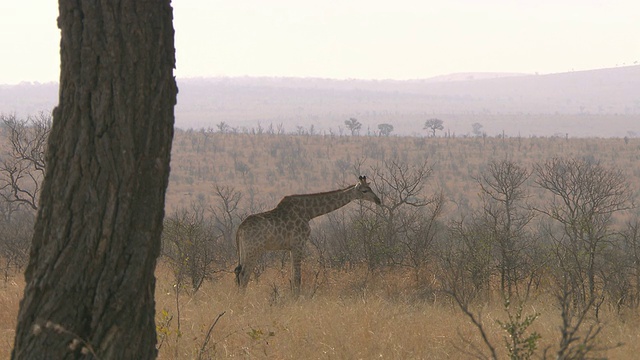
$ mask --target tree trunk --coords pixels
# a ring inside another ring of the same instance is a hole
[[[149,359],[157,356],[156,343],[154,297],[156,260],[159,254],[165,192],[168,183],[169,163],[177,89],[173,75],[175,59],[172,13],[169,0],[137,1],[133,0],[87,1],[59,0],[58,26],[61,30],[61,69],[59,103],[53,114],[53,122],[47,150],[47,166],[33,238],[29,264],[25,272],[26,285],[18,316],[12,359],[59,359],[86,358],[115,359]]]

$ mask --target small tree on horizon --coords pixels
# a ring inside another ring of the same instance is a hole
[[[435,118],[433,118],[426,121],[424,127],[425,130],[430,130],[433,138],[434,137],[435,137],[436,130],[442,130],[444,129],[442,120]]]
[[[389,136],[394,129],[393,125],[386,123],[382,123],[384,124],[379,124],[378,127],[381,136]]]
[[[483,125],[477,122],[473,124],[472,125],[472,132],[474,136],[479,137],[483,135],[483,130],[482,132]]]
[[[349,120],[345,120],[345,124],[350,131],[352,136],[357,136],[359,133],[360,128],[361,130],[362,124],[355,118],[350,118]]]

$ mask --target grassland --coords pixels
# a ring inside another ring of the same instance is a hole
[[[466,316],[437,287],[427,296],[416,289],[411,275],[400,268],[372,273],[357,265],[350,271],[322,268],[312,258],[304,265],[302,296],[296,300],[290,295],[288,265],[273,264],[242,294],[236,290],[229,267],[194,294],[176,286],[172,272],[161,259],[157,270],[156,303],[160,359],[234,358],[317,359],[471,359],[478,348],[488,356],[479,333]],[[451,217],[461,208],[472,208],[477,198],[477,190],[473,178],[493,159],[511,159],[527,166],[555,156],[594,158],[611,167],[623,170],[636,194],[640,188],[640,141],[636,139],[496,138],[438,138],[364,137],[256,134],[256,128],[245,133],[225,134],[202,131],[177,131],[174,142],[171,177],[166,206],[168,214],[197,200],[213,201],[212,193],[215,185],[231,186],[245,194],[242,205],[246,208],[269,208],[286,194],[331,190],[351,183],[359,173],[369,174],[386,159],[398,158],[412,164],[428,163],[434,171],[427,192],[442,191],[448,201],[448,212]],[[606,350],[595,355],[615,359],[633,359],[640,351],[640,315],[629,309],[618,312],[612,307],[604,306],[597,322],[590,317],[585,325],[602,324],[603,329],[598,338],[598,346]],[[537,354],[541,356],[546,348],[548,358],[553,358],[560,339],[561,316],[553,293],[542,288],[525,306],[525,314],[541,314],[529,330],[540,333]],[[23,286],[22,276],[17,274],[0,286],[0,359],[9,357],[16,317]],[[496,320],[506,320],[507,315],[498,295],[473,305],[500,357],[507,358],[504,342],[505,333]],[[208,338],[210,326],[219,317]],[[539,191],[531,187],[533,197]],[[426,274],[429,280],[437,274]]]
[[[272,268],[243,294],[237,292],[230,275],[209,283],[193,296],[181,292],[177,302],[171,272],[161,265],[157,271],[156,303],[160,346],[159,359],[195,359],[205,344],[202,358],[338,359],[458,359],[473,358],[474,346],[484,350],[480,335],[463,314],[443,297],[435,301],[426,302],[415,297],[404,276],[396,273],[363,282],[360,273],[329,273],[325,283],[312,295],[307,287],[300,299],[292,299],[287,285],[288,273]],[[605,325],[598,345],[613,348],[597,354],[612,359],[633,359],[640,350],[640,322],[637,314],[616,314],[605,310],[600,321]],[[527,314],[541,313],[531,329],[543,336],[539,342],[540,354],[546,349],[552,359],[560,337],[561,317],[549,294],[542,294],[525,309]],[[18,278],[3,285],[0,294],[0,358],[9,358],[22,284]],[[500,305],[481,304],[476,307],[501,358],[507,358],[503,343],[505,334],[496,321],[508,318]],[[206,341],[208,329],[220,314],[220,318]]]

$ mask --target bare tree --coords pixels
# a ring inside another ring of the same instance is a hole
[[[61,69],[59,103],[54,112],[46,153],[46,173],[42,184],[38,216],[35,223],[29,263],[26,269],[24,296],[20,304],[12,359],[80,359],[152,359],[157,356],[154,300],[155,284],[154,270],[160,250],[165,192],[168,184],[169,164],[177,89],[173,73],[175,57],[172,9],[168,0],[103,2],[83,2],[59,0],[58,26],[61,30]]]
[[[531,269],[526,259],[526,250],[531,247],[532,238],[528,233],[527,226],[533,218],[533,212],[529,210],[524,202],[528,198],[524,185],[531,173],[525,168],[509,160],[491,161],[484,172],[475,179],[481,190],[481,196],[483,209],[475,221],[481,223],[492,242],[497,254],[497,266],[500,278],[501,290],[506,299],[510,299],[514,294],[521,280],[531,276],[525,272]]]
[[[209,151],[210,146],[209,144],[212,139],[213,138],[215,133],[215,129],[211,127],[207,127],[206,129],[202,128],[198,131],[202,134],[203,138],[203,142],[202,149],[205,153]]]
[[[624,272],[623,276],[627,279],[627,274],[632,284],[633,290],[630,292],[628,301],[630,305],[636,308],[640,306],[640,219],[636,216],[634,219],[628,222],[626,228],[622,234],[623,238],[622,253],[627,260],[623,262],[628,266],[628,271]],[[623,259],[614,259],[617,261],[621,261]]]
[[[0,205],[0,261],[6,282],[9,275],[16,271],[22,271],[28,260],[29,250],[35,214],[38,206],[38,199],[45,168],[45,146],[51,124],[51,115],[42,112],[35,116],[29,116],[25,119],[19,119],[14,115],[0,115],[0,120],[2,124],[2,134],[6,139],[7,146],[0,159]]]
[[[239,204],[244,195],[233,187],[216,185],[214,188],[214,195],[213,204],[209,207],[212,217],[213,226],[220,235],[222,241],[222,245],[219,249],[225,256],[225,260],[230,261],[236,261],[235,238],[235,230],[237,227],[246,216],[246,214],[240,212]]]
[[[459,220],[451,220],[448,228],[450,235],[446,246],[441,251],[440,257],[444,271],[443,275],[447,290],[451,295],[460,297],[467,304],[478,298],[488,299],[490,292],[490,282],[491,276],[495,269],[495,262],[492,249],[492,235],[484,225],[482,221],[474,221],[474,218],[481,218],[475,215],[470,221],[464,217]]]
[[[541,188],[550,192],[552,196],[550,204],[536,209],[561,226],[559,235],[551,234],[556,244],[556,253],[564,274],[570,278],[572,287],[571,292],[584,305],[592,303],[596,293],[598,262],[604,249],[614,239],[611,227],[613,214],[632,208],[632,193],[624,174],[619,170],[607,169],[597,161],[554,158],[534,167],[538,177],[535,181]]]
[[[524,202],[528,196],[523,186],[531,174],[527,169],[509,160],[489,162],[486,170],[475,178],[480,190],[481,208],[464,214],[461,219],[451,221],[449,228],[451,237],[448,247],[444,249],[444,255],[446,272],[458,274],[458,278],[464,278],[463,283],[457,280],[450,285],[450,293],[461,292],[474,295],[466,298],[487,297],[491,294],[491,278],[496,275],[500,278],[500,291],[503,299],[510,299],[519,293],[519,287],[523,280],[527,280],[526,285],[525,300],[537,272],[530,257],[536,253],[532,237],[528,232],[528,225],[533,217],[533,212],[529,210]]]
[[[366,257],[363,245],[357,235],[358,230],[348,215],[348,211],[343,210],[339,210],[328,214],[324,220],[319,221],[316,232],[310,238],[312,246],[315,246],[320,256],[320,261],[329,264],[333,267],[350,269],[361,263],[366,261]]]
[[[390,262],[411,267],[414,271],[417,284],[421,285],[422,279],[420,275],[429,261],[434,241],[441,228],[439,219],[443,212],[444,202],[444,197],[441,193],[429,194],[425,193],[425,186],[431,175],[432,169],[426,162],[416,166],[411,166],[404,162],[397,160],[384,161],[382,166],[374,168],[374,182],[376,190],[382,200],[381,211],[374,209],[384,225],[376,237],[366,239],[366,241],[377,241],[370,249],[378,251],[385,250],[384,256],[388,258]]]
[[[0,264],[4,277],[4,282],[8,281],[10,275],[18,271],[22,271],[26,265],[29,257],[29,251],[30,241],[33,234],[34,214],[32,211],[23,209],[7,209],[15,206],[15,204],[3,202],[0,210]]]
[[[164,220],[164,230],[162,234],[163,246],[162,255],[167,258],[173,271],[177,286],[182,286],[186,280],[190,281],[191,289],[194,292],[198,291],[204,281],[212,276],[215,271],[212,264],[220,262],[217,257],[220,253],[215,245],[216,240],[213,229],[209,221],[204,217],[205,211],[203,203],[192,203],[191,209],[180,209]]]
[[[46,166],[45,157],[45,146],[51,127],[51,115],[43,112],[35,116],[30,116],[25,119],[19,119],[12,115],[0,115],[9,146],[0,163],[0,195],[4,201],[24,205],[33,210],[37,210],[39,193]]]

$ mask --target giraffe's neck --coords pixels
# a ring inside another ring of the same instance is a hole
[[[309,220],[336,210],[346,205],[354,199],[355,185],[344,189],[321,193],[300,195],[286,196],[277,207],[292,212],[297,216]]]

